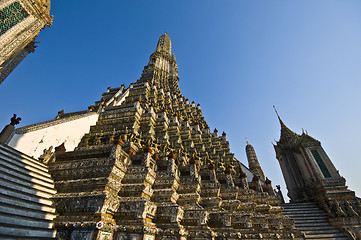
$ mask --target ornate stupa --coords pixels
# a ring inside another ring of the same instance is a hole
[[[100,100],[90,107],[88,111],[71,114],[60,112],[54,122],[71,120],[97,115],[98,119],[76,146],[68,140],[58,147],[54,155],[49,154],[48,146],[37,147],[46,150],[40,158],[47,163],[57,192],[53,198],[58,216],[53,220],[59,239],[123,239],[256,239],[260,238],[273,239],[302,239],[301,233],[294,229],[293,221],[281,213],[282,209],[269,180],[264,182],[264,175],[256,176],[237,160],[231,151],[225,133],[219,136],[217,130],[211,132],[199,106],[190,101],[181,94],[179,87],[178,69],[174,54],[171,53],[171,40],[166,32],[160,37],[157,46],[140,78],[128,87],[108,88]],[[20,128],[15,134],[22,134],[40,130],[41,126]]]

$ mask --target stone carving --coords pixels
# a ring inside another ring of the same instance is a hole
[[[20,123],[21,119],[19,116],[18,118],[16,114],[13,114],[13,117],[11,119],[10,125],[14,126]]]
[[[112,234],[110,233],[105,232],[101,232],[100,237],[99,235],[99,240],[112,240]]]
[[[93,232],[91,231],[84,231],[76,230],[74,231],[73,231],[70,237],[70,240],[91,240],[92,238]]]
[[[45,149],[44,148],[43,153],[39,158],[39,160],[46,164],[50,161],[54,154],[53,155],[52,149],[53,151],[53,146],[51,146],[47,149]]]

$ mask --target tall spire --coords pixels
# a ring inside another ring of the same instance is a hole
[[[281,126],[284,125],[284,124],[279,115],[275,106],[273,105],[274,110],[278,118],[281,125]]]
[[[156,50],[157,52],[164,51],[169,54],[171,55],[171,40],[169,36],[166,31],[159,39]]]
[[[175,55],[171,53],[171,40],[166,31],[164,34],[160,36],[155,52],[150,56],[150,60],[147,66],[145,66],[141,79],[138,81],[148,81],[152,85],[154,85],[158,88],[162,88],[166,92],[171,92],[172,95],[179,95],[180,93],[178,82],[179,81],[178,72],[178,68],[175,59]]]
[[[250,171],[264,181],[265,181],[265,177],[262,169],[260,165],[254,149],[253,147],[249,142],[247,138],[246,152],[249,166]]]
[[[277,111],[275,106],[273,106],[273,107],[278,118],[281,126],[281,134],[279,142],[282,143],[284,143],[293,144],[297,142],[300,136],[296,133],[289,129],[284,123],[280,117]]]

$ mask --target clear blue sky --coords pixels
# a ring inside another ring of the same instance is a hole
[[[53,1],[51,11],[54,16],[53,26],[42,31],[39,36],[39,46],[34,54],[30,54],[0,86],[0,99],[2,103],[0,126],[6,125],[14,112],[24,119],[18,127],[51,119],[63,108],[66,112],[83,110],[100,98],[108,86],[117,87],[123,83],[127,86],[138,79],[151,54],[155,49],[159,36],[167,31],[171,38],[179,69],[180,85],[183,94],[192,101],[200,104],[210,127],[226,132],[232,151],[245,164],[245,137],[254,146],[263,169],[274,185],[284,182],[271,142],[279,138],[280,126],[271,105],[276,105],[283,120],[291,129],[299,133],[305,128],[310,135],[321,141],[324,148],[335,165],[347,180],[347,184],[361,196],[360,172],[361,162],[361,1],[282,1],[278,0],[270,1],[114,1],[76,1]]]

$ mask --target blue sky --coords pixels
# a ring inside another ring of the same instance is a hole
[[[39,43],[35,53],[29,55],[9,77],[0,85],[0,98],[2,102],[1,127],[8,123],[14,112],[24,119],[18,127],[51,119],[63,108],[66,112],[83,110],[100,98],[108,86],[116,87],[122,84],[128,85],[138,79],[151,54],[155,49],[159,36],[167,31],[171,38],[179,69],[181,91],[189,99],[201,104],[203,113],[211,128],[226,132],[232,151],[245,164],[245,137],[254,146],[263,169],[274,185],[283,183],[283,178],[271,143],[279,138],[280,127],[272,106],[276,106],[283,120],[293,130],[301,134],[303,127],[312,136],[319,140],[333,162],[347,180],[347,184],[361,196],[361,190],[359,170],[361,166],[361,107],[361,1],[280,1],[187,1],[76,1],[53,1],[51,13],[55,16],[53,26],[42,31],[38,38]]]

